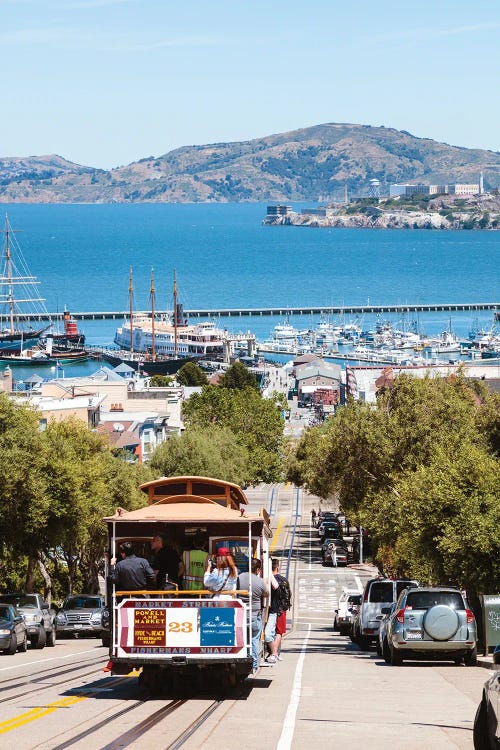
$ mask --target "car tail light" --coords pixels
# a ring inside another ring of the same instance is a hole
[[[467,624],[470,624],[474,622],[475,618],[475,617],[473,613],[470,609],[466,609],[466,620]]]
[[[404,619],[405,609],[401,609],[397,612],[396,617],[397,621],[402,624],[404,623]]]
[[[365,589],[363,596],[363,601],[368,601],[369,591],[368,587],[367,589]]]

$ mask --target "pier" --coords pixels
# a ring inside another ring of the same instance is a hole
[[[447,303],[376,305],[310,306],[290,307],[283,306],[255,308],[213,308],[184,310],[190,318],[239,317],[289,316],[302,315],[338,315],[347,314],[352,315],[397,313],[395,314],[412,313],[439,312],[496,311],[500,308],[500,302],[487,302],[483,303]],[[130,315],[129,311],[85,311],[72,313],[72,317],[78,320],[111,320],[128,319]],[[51,320],[62,320],[63,312],[49,313]],[[29,314],[24,317],[34,320],[41,320],[40,316],[36,314]],[[169,315],[172,311],[167,310],[157,310],[156,315]],[[150,315],[149,311],[135,311],[137,315]]]

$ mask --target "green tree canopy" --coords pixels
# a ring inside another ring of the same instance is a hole
[[[258,389],[256,378],[241,362],[237,360],[232,364],[220,379],[218,385],[230,389],[236,389],[243,390],[246,388],[253,388]]]
[[[244,486],[250,481],[248,450],[236,438],[233,432],[229,428],[215,425],[204,427],[197,426],[189,428],[180,436],[173,436],[166,442],[157,447],[150,461],[151,468],[163,476],[190,475],[207,476],[225,480]]]
[[[188,362],[180,368],[175,379],[182,385],[187,386],[203,386],[208,384],[207,376],[201,368],[194,362]]]
[[[381,394],[376,405],[351,402],[324,425],[306,432],[289,464],[288,478],[324,497],[337,493],[342,507],[351,518],[369,529],[377,549],[377,559],[388,573],[414,576],[433,583],[449,581],[474,588],[485,585],[500,587],[499,479],[498,446],[498,398],[488,393],[484,387],[460,377],[441,378],[401,376]]]
[[[279,481],[281,474],[281,448],[283,437],[283,423],[279,405],[261,397],[259,391],[252,387],[243,390],[208,386],[203,389],[201,394],[195,393],[183,406],[183,415],[187,428],[211,426],[228,427],[235,436],[238,443],[246,448],[248,453],[249,484],[256,484],[262,481],[267,482]]]

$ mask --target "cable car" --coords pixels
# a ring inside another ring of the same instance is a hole
[[[234,686],[252,671],[251,640],[251,591],[237,590],[221,600],[210,590],[172,587],[168,590],[121,591],[108,584],[108,606],[110,614],[109,661],[108,670],[116,674],[125,674],[142,667],[140,682],[149,689],[158,689],[181,674],[202,681],[207,676],[218,679],[226,686]],[[240,573],[249,569],[251,557],[259,557],[266,580],[270,577],[269,541],[271,534],[268,515],[264,508],[254,515],[247,510],[248,500],[239,485],[217,479],[197,476],[180,476],[158,479],[139,486],[148,498],[148,506],[128,512],[119,507],[113,516],[106,518],[110,556],[119,558],[119,545],[125,541],[132,541],[137,556],[148,557],[152,537],[159,534],[167,536],[170,545],[180,551],[193,549],[193,539],[203,534],[206,552],[212,557],[222,545],[229,548]]]

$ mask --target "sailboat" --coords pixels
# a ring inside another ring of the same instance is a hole
[[[29,341],[33,344],[50,326],[50,317],[45,305],[45,299],[39,296],[36,289],[40,282],[31,274],[15,237],[15,232],[12,228],[6,214],[4,234],[5,242],[0,261],[0,350],[21,350],[23,343]],[[40,321],[47,321],[45,325],[40,325]]]
[[[114,342],[120,350],[104,350],[101,356],[113,365],[124,363],[136,370],[149,374],[174,374],[187,362],[203,359],[222,359],[224,350],[224,331],[216,328],[214,322],[210,321],[190,325],[183,309],[183,305],[177,301],[177,287],[176,276],[174,270],[173,301],[173,310],[172,314],[158,316],[155,309],[155,289],[154,274],[152,273],[150,290],[151,314],[134,315],[132,300],[133,287],[132,282],[132,271],[130,271],[129,291],[130,315],[116,331]]]

